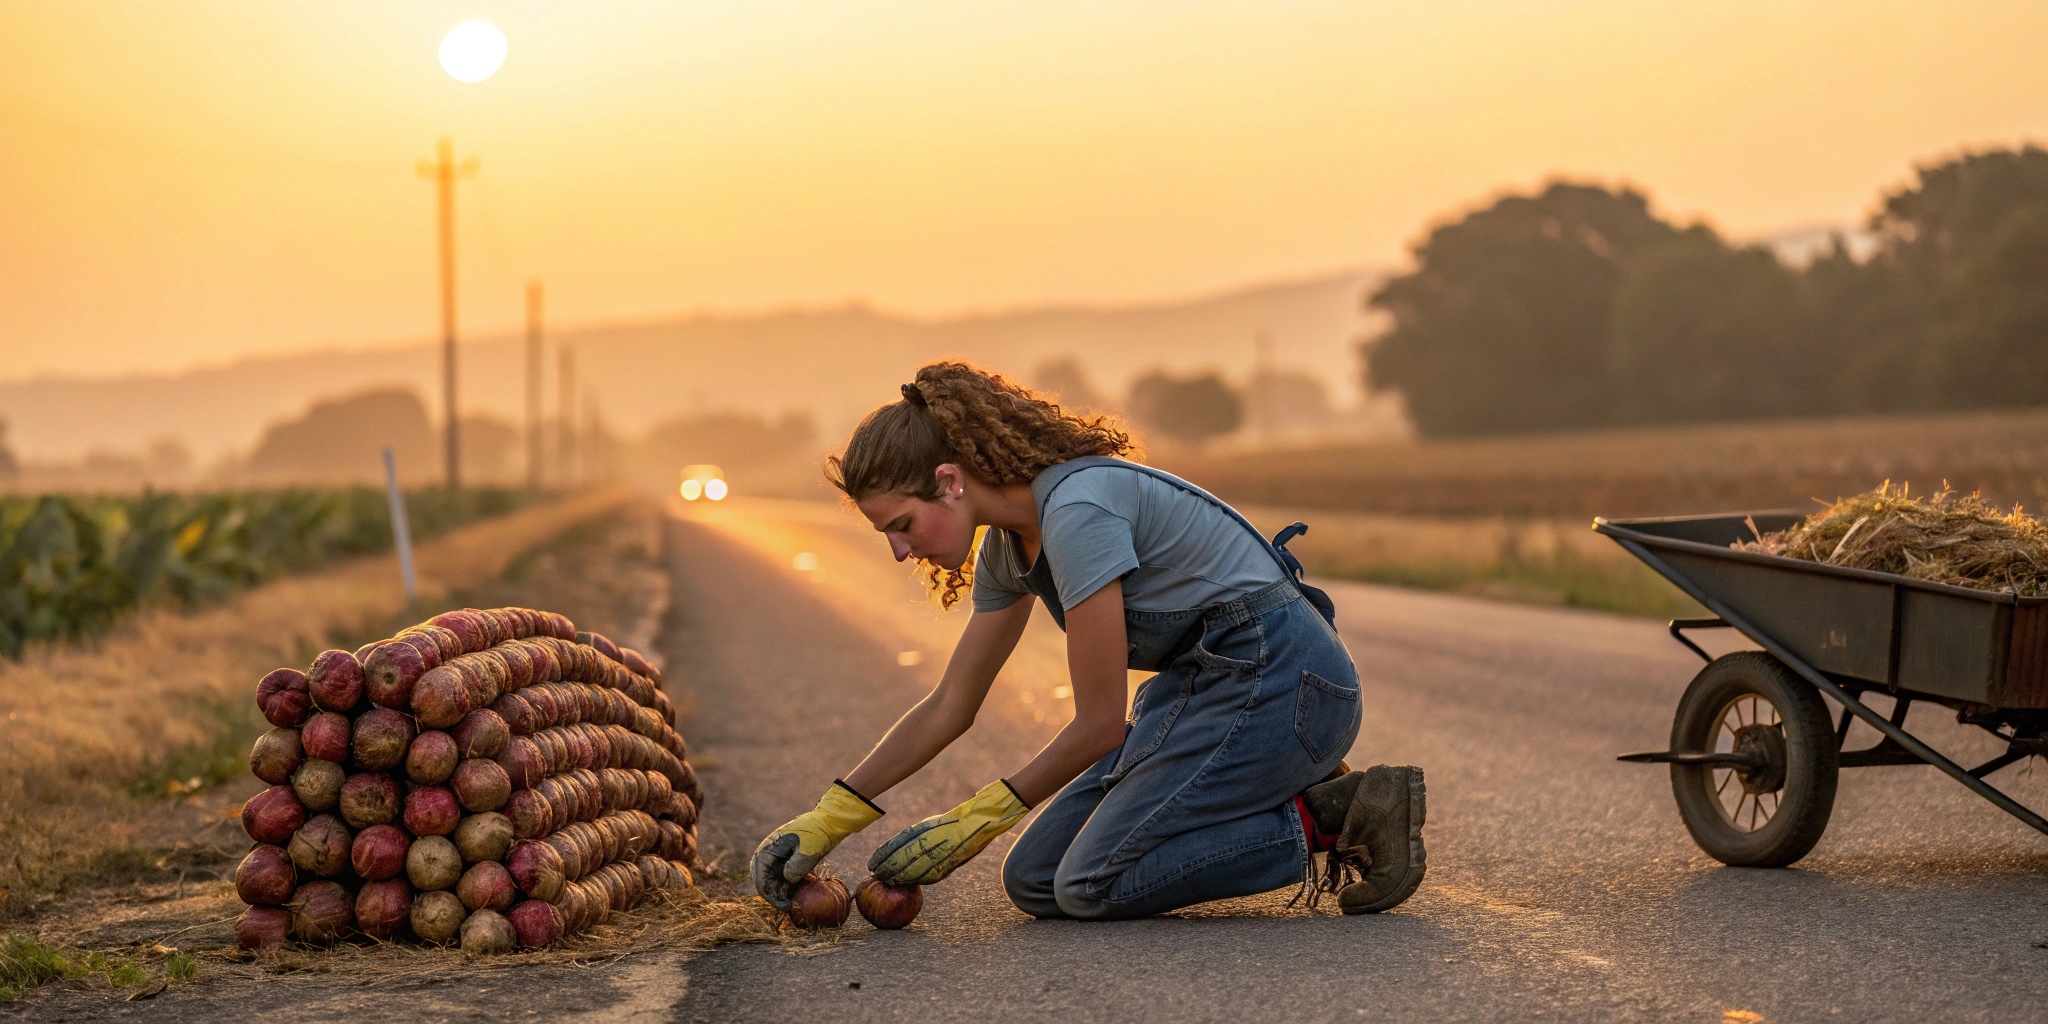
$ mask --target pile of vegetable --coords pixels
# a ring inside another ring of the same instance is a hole
[[[242,825],[256,844],[235,872],[238,893],[249,907],[237,923],[239,945],[256,950],[286,942],[329,943],[358,933],[379,940],[412,938],[484,954],[541,948],[635,906],[648,891],[693,885],[700,789],[657,669],[642,656],[551,612],[504,608],[449,612],[356,651],[324,651],[305,672],[282,667],[257,685],[258,708],[275,728],[258,739],[249,758],[252,772],[271,786],[244,804]]]
[[[1930,581],[2023,596],[2048,595],[2048,524],[2017,509],[2005,513],[1976,494],[1961,495],[1946,489],[1926,497],[1912,498],[1903,486],[1895,490],[1887,482],[1875,490],[1840,500],[1793,527],[1732,545],[1742,550],[1895,574]]]

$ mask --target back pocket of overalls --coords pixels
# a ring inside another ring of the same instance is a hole
[[[1360,690],[1356,687],[1343,687],[1304,669],[1297,693],[1294,727],[1297,737],[1313,761],[1320,762],[1348,747],[1355,736],[1360,718]]]

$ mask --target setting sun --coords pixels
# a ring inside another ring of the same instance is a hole
[[[488,79],[503,65],[508,49],[506,37],[498,28],[485,22],[472,21],[459,24],[447,32],[439,46],[439,61],[448,74],[462,82],[478,82]]]

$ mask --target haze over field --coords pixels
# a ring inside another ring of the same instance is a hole
[[[2028,2],[1552,3],[1009,3],[552,4],[384,0],[336,6],[193,0],[172,5],[29,0],[0,6],[0,377],[163,372],[245,356],[426,336],[434,327],[433,192],[413,171],[444,132],[483,169],[459,190],[463,326],[479,338],[517,329],[524,280],[546,279],[553,318],[564,325],[663,319],[694,311],[835,307],[852,300],[922,317],[1055,303],[1130,304],[1397,262],[1427,221],[1554,174],[1638,183],[1679,216],[1709,213],[1736,238],[1862,221],[1875,189],[1900,180],[1910,163],[1966,145],[2007,144],[2048,130],[2048,6]],[[432,59],[441,32],[466,17],[494,21],[510,39],[510,57],[489,82],[456,83]]]
[[[702,412],[809,413],[832,435],[875,406],[891,400],[919,363],[946,356],[965,357],[1028,378],[1042,362],[1064,356],[1083,359],[1097,388],[1120,395],[1133,374],[1148,368],[1251,370],[1256,336],[1268,336],[1272,362],[1327,378],[1340,398],[1355,401],[1359,363],[1354,344],[1369,325],[1361,301],[1374,277],[1346,274],[1247,290],[1179,303],[1099,309],[1060,307],[989,316],[920,321],[857,307],[743,317],[699,317],[560,331],[551,340],[575,347],[579,378],[594,387],[608,428],[635,436],[670,416]],[[433,397],[439,358],[435,347],[422,343],[378,349],[336,350],[252,358],[183,373],[99,378],[43,379],[0,384],[0,416],[11,422],[10,440],[25,457],[74,460],[96,449],[134,451],[167,434],[178,436],[204,462],[250,446],[266,424],[301,413],[313,400],[394,384]],[[462,346],[464,415],[485,414],[516,421],[521,413],[523,364],[518,338],[486,335]]]

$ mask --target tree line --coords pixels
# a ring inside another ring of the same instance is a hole
[[[1920,169],[1915,182],[1884,195],[1869,223],[1875,251],[1854,255],[1842,239],[1803,267],[1788,266],[1766,247],[1734,245],[1705,224],[1679,225],[1654,214],[1640,191],[1556,182],[1534,195],[1512,195],[1431,231],[1414,249],[1415,268],[1373,291],[1366,304],[1388,315],[1392,327],[1364,344],[1369,385],[1401,391],[1419,431],[1434,437],[1644,424],[2048,405],[2048,151],[2030,146],[1968,154]]]

